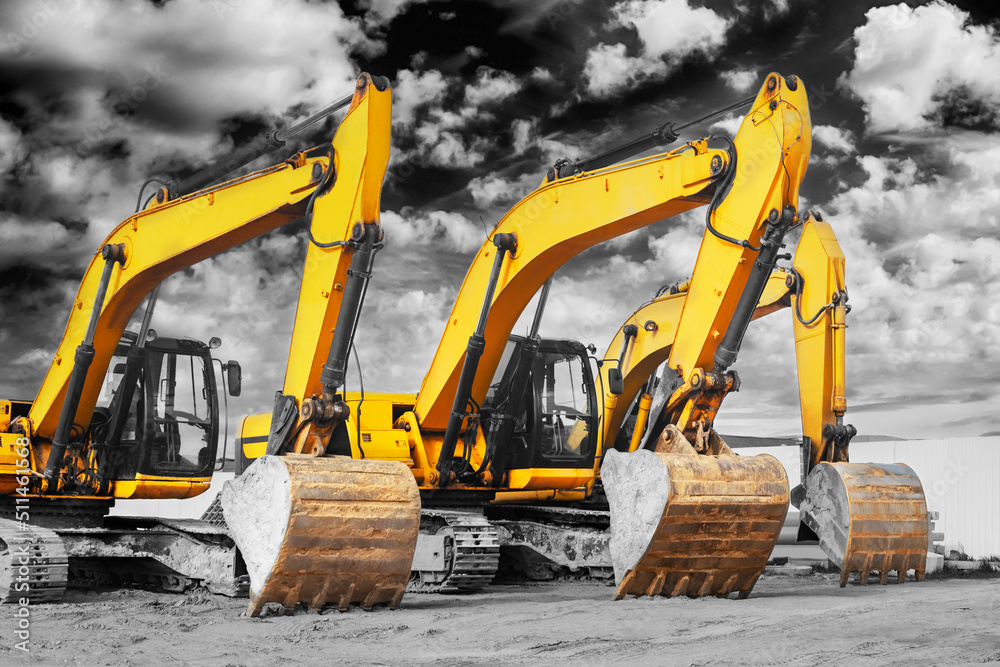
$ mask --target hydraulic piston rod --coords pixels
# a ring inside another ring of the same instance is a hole
[[[465,358],[452,408],[443,438],[441,453],[437,465],[440,486],[447,486],[452,476],[453,458],[459,434],[466,415],[466,407],[469,401],[479,361],[485,347],[485,329],[490,307],[497,284],[504,257],[516,248],[517,238],[514,234],[496,233],[492,239],[497,251],[476,329],[469,339]]]
[[[83,340],[76,350],[73,367],[47,461],[44,476],[49,485],[53,484],[59,473],[66,450],[69,444],[72,428],[88,372],[95,355],[93,343],[98,320],[102,310],[114,263],[125,264],[125,244],[109,244],[102,247],[102,255],[105,263],[95,298],[88,327]]]

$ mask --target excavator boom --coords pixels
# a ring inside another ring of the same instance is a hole
[[[738,458],[713,430],[714,416],[727,393],[739,388],[739,377],[729,369],[772,273],[785,232],[797,221],[798,189],[810,156],[811,128],[805,88],[795,76],[786,78],[769,73],[731,145],[731,164],[706,213],[706,227],[657,395],[652,398],[646,449],[625,455],[610,449],[602,460],[602,480],[611,510],[611,547],[619,598],[629,595],[728,595],[736,590],[745,598],[762,572],[788,510],[788,479],[780,463],[770,455]]]
[[[308,123],[349,102],[350,107],[331,145],[301,153],[262,171],[214,185],[224,173],[284,144],[274,132],[263,147],[251,146],[171,188],[160,189],[153,202],[114,229],[84,274],[63,338],[35,401],[15,419],[1,424],[0,487],[9,499],[27,490],[36,507],[43,502],[66,524],[79,504],[106,510],[114,498],[185,498],[208,490],[215,454],[218,407],[215,403],[213,360],[189,359],[192,370],[200,363],[207,381],[184,392],[203,410],[185,411],[175,401],[181,372],[176,361],[185,348],[167,353],[146,349],[148,321],[159,282],[179,270],[295,220],[306,218],[310,244],[281,407],[295,431],[276,434],[273,455],[309,454],[307,461],[270,457],[263,469],[285,474],[284,506],[297,518],[275,527],[273,570],[252,567],[251,594],[258,608],[268,601],[351,604],[399,603],[416,539],[420,502],[412,475],[402,462],[338,461],[324,457],[331,433],[344,422],[339,391],[373,256],[382,237],[378,221],[380,191],[388,159],[391,94],[386,80],[361,74],[353,95],[310,119]],[[151,291],[141,333],[129,348],[124,374],[110,407],[94,412],[107,370],[132,314]],[[232,507],[224,508],[240,547],[251,553],[256,545],[240,544],[246,525],[261,525],[262,506],[240,501],[239,494],[228,493]],[[205,433],[203,447],[187,455],[180,436],[191,427]],[[298,578],[302,563],[310,563],[328,584]],[[356,508],[353,523],[341,513],[346,504]],[[38,532],[40,543],[52,536]],[[65,570],[57,587],[66,585]],[[122,436],[130,419],[129,437]],[[188,382],[199,376],[190,370]]]
[[[847,409],[845,390],[845,337],[848,296],[844,276],[845,260],[830,225],[820,219],[812,221],[803,231],[794,262],[796,283],[792,306],[803,430],[803,484],[792,491],[792,501],[801,511],[803,524],[799,536],[819,539],[820,547],[841,570],[841,586],[846,585],[850,572],[858,571],[861,583],[867,583],[870,572],[878,571],[883,585],[892,571],[902,583],[910,569],[920,581],[925,573],[928,541],[928,523],[925,496],[920,480],[908,466],[900,463],[889,465],[849,462],[849,446],[856,429],[842,422]]]

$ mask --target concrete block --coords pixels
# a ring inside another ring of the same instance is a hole
[[[944,557],[940,554],[928,552],[925,573],[930,574],[942,570],[944,566]]]
[[[813,571],[812,567],[801,565],[785,565],[781,566],[766,566],[764,570],[765,574],[791,576],[807,576],[811,575]]]
[[[963,561],[948,560],[945,565],[948,569],[959,570],[978,570],[982,568],[984,563],[988,563],[994,571],[1000,571],[1000,562],[975,560]]]
[[[934,545],[934,551],[942,555],[947,559],[961,560],[967,558],[964,546],[960,543],[943,543]]]

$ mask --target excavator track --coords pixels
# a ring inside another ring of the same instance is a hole
[[[895,572],[899,583],[904,582],[908,571],[913,569],[918,582],[924,578],[928,543],[928,523],[925,496],[919,479],[910,467],[902,464],[838,463],[820,462],[807,476],[803,498],[797,488],[793,502],[801,509],[803,522],[818,535],[823,552],[841,569],[841,587],[846,586],[851,572],[858,571],[860,584],[867,584],[870,572],[878,572],[880,584],[887,584],[889,572]]]
[[[420,524],[420,497],[413,475],[405,464],[395,461],[356,460],[345,457],[316,457],[291,454],[258,458],[241,476],[225,484],[222,500],[227,525],[246,562],[250,578],[250,604],[247,616],[258,616],[266,603],[275,602],[290,610],[300,602],[319,610],[328,602],[345,611],[354,602],[369,610],[378,604],[399,605],[410,576],[410,566]]]
[[[500,546],[498,531],[482,514],[457,511],[423,510],[421,522],[421,533],[412,568],[411,578],[406,591],[420,593],[467,593],[483,589],[491,583],[499,566]]]
[[[611,507],[612,522],[610,548],[618,586],[615,600],[631,595],[700,597],[710,595],[726,597],[733,592],[746,599],[757,581],[778,538],[788,506],[788,482],[783,466],[769,454],[749,457],[662,453],[642,450],[626,455],[613,450],[607,452],[601,475]]]
[[[26,598],[29,604],[61,601],[68,579],[68,556],[62,540],[53,530],[6,519],[0,519],[0,589],[3,603],[17,603]]]

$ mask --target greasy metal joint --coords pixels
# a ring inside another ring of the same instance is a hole
[[[327,397],[321,398],[312,398],[303,400],[300,408],[300,416],[303,421],[311,421],[321,423],[332,421],[342,421],[347,419],[350,414],[349,406],[341,400],[331,399]]]
[[[516,254],[517,244],[518,239],[516,233],[498,233],[493,235],[493,243],[500,251],[509,251],[512,255]]]
[[[849,424],[846,425],[829,423],[823,426],[824,453],[829,460],[836,461],[847,461],[848,459],[846,448],[848,447],[852,438],[857,434],[857,430],[854,426]]]
[[[766,84],[766,89],[769,93],[774,92],[777,87],[778,82],[776,76],[772,75],[768,77]]]
[[[791,75],[787,77],[786,76],[785,81],[786,85],[791,92],[797,90],[799,81],[798,77],[794,75]]]
[[[699,388],[702,385],[704,378],[699,371],[695,371],[692,375],[690,382],[690,386],[695,389]]]
[[[116,262],[121,265],[124,265],[126,258],[126,246],[122,243],[117,244],[107,244],[102,247],[102,258],[107,262]]]
[[[655,321],[651,320],[647,320],[644,324],[644,330],[648,332],[653,332],[657,331],[658,327]]]

